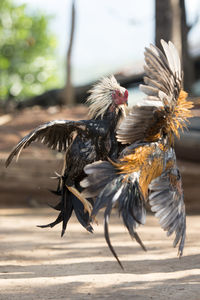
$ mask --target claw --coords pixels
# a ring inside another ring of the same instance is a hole
[[[71,186],[66,186],[70,192],[74,194],[82,203],[84,206],[84,212],[88,212],[89,216],[91,216],[91,214],[93,207],[91,203],[81,195],[81,193],[75,188]]]
[[[91,221],[95,223],[97,225],[98,225],[98,221],[96,217],[97,216],[92,215],[91,217]]]
[[[71,193],[72,193],[80,200],[84,207],[84,212],[88,212],[89,215],[92,219],[98,226],[98,222],[95,216],[93,216],[91,217],[91,213],[92,213],[93,207],[91,203],[86,199],[85,199],[79,191],[75,188],[71,186],[66,186]]]
[[[62,175],[61,175],[55,171],[54,174],[55,172],[55,176],[49,177],[52,179],[59,179],[59,181],[62,177]]]

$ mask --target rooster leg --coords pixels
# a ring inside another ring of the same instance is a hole
[[[84,210],[86,213],[87,211],[90,217],[91,215],[91,214],[93,207],[91,203],[81,195],[81,193],[74,187],[70,186],[66,186],[70,192],[74,194],[82,203],[84,206]]]

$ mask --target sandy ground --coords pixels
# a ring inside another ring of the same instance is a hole
[[[117,217],[113,213],[110,231],[113,244],[126,270],[121,270],[106,245],[103,235],[102,217],[100,215],[99,226],[95,225],[95,234],[89,234],[78,224],[74,218],[70,222],[64,238],[60,239],[60,225],[53,229],[41,229],[36,227],[37,224],[44,224],[51,221],[57,214],[48,209],[0,209],[0,247],[1,255],[0,278],[0,300],[18,299],[22,300],[29,299],[52,299],[56,300],[63,299],[180,299],[200,300],[200,241],[199,237],[200,227],[199,216],[188,216],[187,221],[187,241],[183,259],[178,259],[176,255],[177,251],[172,246],[172,239],[168,239],[159,227],[156,219],[152,216],[148,216],[146,225],[138,230],[148,250],[147,254],[143,252],[135,242],[131,240],[128,234]]]

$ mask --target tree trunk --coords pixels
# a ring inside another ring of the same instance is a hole
[[[187,24],[185,6],[185,1],[183,0],[179,0],[180,2],[180,6],[182,14],[181,17],[181,23],[182,45],[182,59],[183,63],[184,79],[184,87],[187,92],[191,92],[191,88],[193,83],[194,83],[195,78],[194,71],[194,62],[190,55],[189,56],[188,45],[188,40],[187,38],[190,28]]]
[[[175,45],[179,53],[179,55],[183,65],[184,75],[184,88],[189,92],[191,91],[191,87],[194,79],[194,68],[192,60],[189,55],[188,50],[187,36],[189,29],[186,22],[186,18],[185,5],[184,0],[156,0],[156,26],[155,31],[156,35],[155,40],[156,40],[156,44],[160,49],[160,39],[166,40],[167,42],[171,40]]]
[[[172,41],[175,45],[179,53],[181,59],[182,55],[182,42],[181,21],[181,11],[180,6],[179,4],[180,0],[156,0],[156,44],[160,49],[160,40],[163,39],[168,42],[168,41]]]
[[[172,13],[171,4],[170,0],[156,0],[155,3],[155,14],[156,18],[155,27],[155,40],[156,46],[160,48],[160,40],[163,39],[167,41],[168,41],[171,39],[172,35]]]
[[[71,77],[71,60],[73,43],[74,39],[75,23],[75,0],[72,1],[71,20],[71,26],[70,39],[67,54],[66,65],[66,74],[67,78],[66,81],[66,85],[64,89],[63,95],[64,97],[64,101],[63,101],[65,105],[72,106],[75,104],[75,97],[74,88],[72,84]]]

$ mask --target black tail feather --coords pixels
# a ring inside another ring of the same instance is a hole
[[[129,233],[132,238],[135,239],[144,251],[147,251],[146,248],[140,238],[136,231],[133,229],[136,228],[137,224],[133,217],[125,211],[123,211],[122,214],[122,216],[124,224],[128,230]]]
[[[55,221],[46,225],[43,225],[37,226],[41,228],[51,227],[51,228],[62,222],[62,226],[61,237],[64,235],[68,222],[71,217],[73,210],[72,200],[71,199],[68,194],[70,193],[67,189],[65,185],[63,185],[62,190],[61,201],[54,207],[53,208],[61,212],[59,214]]]
[[[96,216],[100,209],[107,206],[114,197],[116,193],[116,192],[120,187],[121,183],[118,177],[112,180],[111,183],[107,181],[108,184],[105,186],[104,184],[104,187],[102,191],[101,191],[94,204],[93,210],[92,212],[92,216]],[[114,201],[112,206],[116,205],[116,201]],[[118,198],[115,199],[118,200]]]
[[[104,215],[104,233],[105,239],[110,250],[113,255],[116,259],[118,263],[122,269],[123,271],[124,269],[124,268],[115,251],[111,243],[109,235],[109,231],[108,227],[109,219],[112,208],[112,207],[110,204],[106,209]]]
[[[37,225],[37,227],[44,228],[50,227],[53,228],[53,227],[61,222],[62,222],[62,213],[60,213],[54,222],[50,223],[46,225]]]
[[[122,265],[110,241],[108,228],[108,224],[112,208],[114,207],[118,207],[119,215],[121,215],[124,223],[129,232],[130,236],[136,240],[142,248],[142,249],[146,251],[146,249],[139,236],[134,229],[140,224],[144,224],[146,215],[145,204],[144,199],[137,180],[137,176],[130,174],[130,176],[126,176],[120,172],[109,162],[96,162],[86,167],[85,170],[88,175],[87,179],[85,179],[82,186],[86,188],[85,194],[93,197],[95,190],[99,192],[93,207],[92,216],[96,216],[101,208],[106,207],[104,215],[104,222],[105,238],[109,248],[123,270]]]
[[[49,204],[49,206],[56,210],[60,212],[58,216],[55,221],[46,225],[43,225],[37,226],[41,228],[51,227],[51,228],[62,222],[61,238],[64,235],[68,222],[71,217],[73,211],[73,209],[75,213],[78,220],[83,227],[88,231],[92,233],[93,232],[93,228],[90,223],[90,217],[88,213],[84,211],[84,207],[83,205],[77,197],[69,191],[64,183],[63,184],[61,189],[62,190],[58,192],[58,188],[56,192],[52,192],[57,195],[61,195],[61,199],[59,203],[57,205],[53,206]]]
[[[83,227],[88,231],[91,233],[93,233],[93,228],[90,223],[90,217],[88,213],[89,212],[84,212],[84,207],[81,201],[74,196],[72,199],[72,200],[74,211],[78,220]]]
[[[63,216],[63,221],[62,225],[61,238],[64,234],[67,226],[67,224],[72,214],[73,209],[72,200],[70,196],[69,192],[64,184],[63,183],[62,190],[62,207],[61,212]]]

